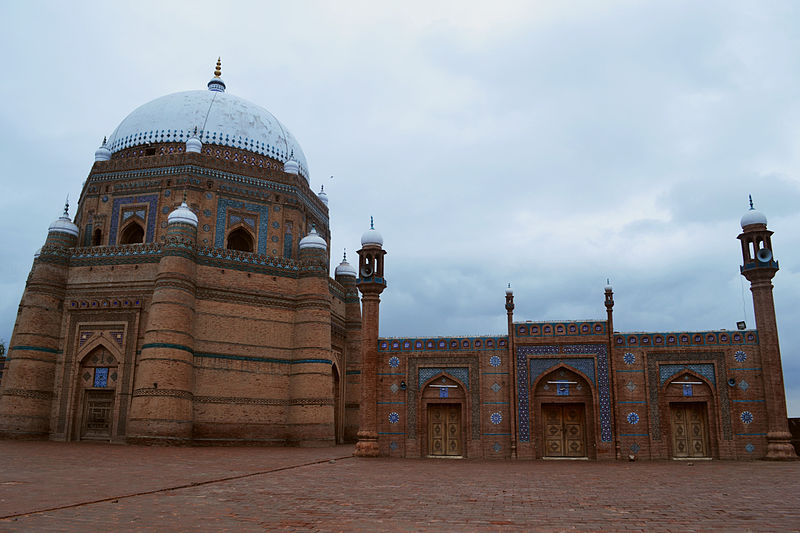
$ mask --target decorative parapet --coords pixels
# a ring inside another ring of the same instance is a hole
[[[508,336],[483,336],[479,337],[453,337],[431,338],[378,338],[378,352],[423,351],[433,352],[450,351],[482,351],[507,350]]]
[[[239,251],[221,248],[197,247],[196,251],[198,264],[209,266],[222,267],[252,272],[281,275],[282,276],[297,277],[304,264],[298,261],[281,257]]]
[[[759,345],[758,331],[754,330],[740,330],[734,331],[720,330],[718,331],[690,332],[651,332],[619,333],[614,335],[614,346],[622,348],[645,347],[643,348],[684,346],[687,347],[739,345]]]
[[[139,244],[110,246],[100,246],[73,248],[68,250],[71,254],[69,258],[69,266],[88,266],[121,264],[158,262],[162,254],[162,245],[158,243]]]
[[[526,322],[514,323],[514,332],[517,337],[544,337],[586,335],[592,335],[603,336],[607,335],[607,322],[598,320],[593,321],[564,321],[542,322]]]

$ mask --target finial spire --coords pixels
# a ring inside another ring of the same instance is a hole
[[[66,197],[64,211],[64,215],[65,217],[69,217],[69,199],[68,194]]]
[[[182,203],[185,204],[186,204],[187,194],[186,188],[184,188],[183,195],[183,199]]]
[[[754,206],[752,198],[752,195],[748,195],[749,199],[750,210],[754,210]]]
[[[373,230],[374,230],[374,223],[373,216],[370,216],[370,229]]]
[[[346,248],[344,248],[343,258],[343,262],[346,262]]]
[[[610,278],[607,278],[607,285],[610,285]]]
[[[102,146],[105,146],[107,142],[107,138],[105,135],[102,142]]]
[[[511,286],[510,281],[508,284],[508,287],[510,290]]]
[[[214,73],[214,77],[216,78],[220,78],[221,76],[221,57],[218,57],[218,59],[216,63],[216,67]]]

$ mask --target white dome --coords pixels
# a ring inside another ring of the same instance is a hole
[[[744,228],[747,226],[755,224],[760,224],[767,225],[767,219],[765,215],[759,211],[751,207],[741,218],[741,227]]]
[[[321,186],[321,190],[318,194],[319,199],[327,206],[329,201],[327,195],[324,191],[324,186]]]
[[[299,172],[299,164],[293,158],[288,160],[284,164],[284,172],[297,175]]]
[[[137,108],[123,120],[109,138],[108,145],[112,153],[131,147],[148,143],[171,142],[186,142],[192,135],[193,128],[197,127],[200,141],[204,144],[224,145],[257,153],[285,162],[292,154],[299,167],[299,174],[308,180],[309,176],[307,163],[302,148],[290,132],[268,111],[260,106],[226,92],[214,90],[196,90],[176,93],[157,98]]]
[[[186,153],[201,153],[202,149],[202,143],[196,135],[192,135],[186,142]]]
[[[106,161],[110,160],[111,156],[111,152],[106,145],[108,141],[104,138],[101,146],[96,150],[95,155],[95,161]]]
[[[79,234],[79,227],[72,222],[66,213],[50,225],[48,231],[50,233],[54,232],[65,233],[77,237]]]
[[[346,259],[346,253],[341,263],[336,267],[335,272],[335,276],[346,276],[357,277],[357,272],[356,268],[348,263]]]
[[[198,219],[194,212],[189,208],[185,201],[181,203],[181,205],[170,213],[168,217],[168,224],[179,223],[185,223],[197,227],[198,223]]]
[[[327,244],[325,240],[317,233],[315,228],[316,227],[312,226],[311,232],[306,236],[299,242],[299,250],[308,249],[316,249],[327,250]]]
[[[374,229],[374,224],[372,216],[371,218],[370,229],[363,233],[361,239],[361,246],[370,245],[374,245],[383,246],[383,237],[378,231]]]
[[[505,288],[505,292],[508,296],[509,295],[513,294],[513,291],[509,283],[506,289]]]

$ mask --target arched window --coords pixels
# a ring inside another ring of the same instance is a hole
[[[144,242],[144,230],[142,226],[135,222],[132,222],[125,227],[126,228],[122,231],[119,244],[123,245],[134,244],[139,244]]]
[[[238,228],[229,234],[227,242],[227,248],[233,250],[248,252],[253,252],[253,239],[249,232],[242,228]]]
[[[92,241],[92,246],[99,246],[101,245],[102,237],[102,232],[100,228],[96,228],[93,234]]]

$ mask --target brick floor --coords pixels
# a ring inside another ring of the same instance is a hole
[[[140,532],[361,531],[600,531],[800,531],[800,463],[695,461],[691,466],[685,462],[641,462],[422,460],[352,459],[350,446],[322,449],[272,448],[168,448],[106,445],[102,444],[0,441],[0,531]]]

